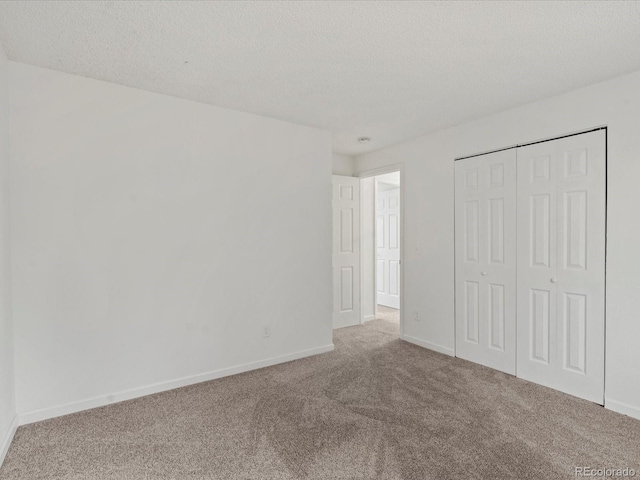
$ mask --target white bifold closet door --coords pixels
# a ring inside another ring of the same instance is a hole
[[[518,194],[517,343],[517,376],[601,404],[604,396],[605,242],[605,190],[606,172],[605,131],[592,132],[517,148]]]
[[[516,149],[502,151],[461,160],[455,162],[455,244],[456,270],[455,275],[456,311],[455,319],[457,356],[514,375],[516,370]]]
[[[333,278],[333,328],[340,328],[360,324],[360,229],[359,210],[360,196],[359,192],[360,178],[332,175],[333,195],[332,205],[333,211],[333,251],[332,256]]]

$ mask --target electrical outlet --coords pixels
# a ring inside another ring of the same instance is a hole
[[[262,337],[265,338],[270,337],[271,333],[271,326],[269,325],[264,325],[262,331]]]
[[[419,322],[420,320],[419,312],[418,311],[414,311],[414,321]]]

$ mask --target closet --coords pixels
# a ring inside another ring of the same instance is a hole
[[[605,289],[606,130],[597,130],[456,161],[455,172],[456,356],[601,404],[604,396]]]

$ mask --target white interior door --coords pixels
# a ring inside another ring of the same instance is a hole
[[[385,190],[378,189],[376,196],[376,282],[377,304],[399,309],[400,305],[400,197],[400,188],[392,188]]]
[[[333,315],[333,329],[356,325],[360,323],[360,244],[359,205],[360,198],[359,189],[359,178],[334,175],[332,179],[333,189],[333,284],[334,298]]]
[[[516,370],[516,149],[503,151],[462,160],[455,161],[455,242],[456,274],[455,279],[456,301],[455,319],[456,333],[456,356],[514,375]]]
[[[604,392],[605,201],[606,161],[605,134],[602,130],[518,148],[518,335],[517,376],[602,404]]]

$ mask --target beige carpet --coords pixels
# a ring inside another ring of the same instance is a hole
[[[392,324],[397,325],[399,335],[399,323],[400,319],[399,316],[399,310],[381,305],[377,305],[376,314],[376,319],[382,320],[386,320]]]
[[[631,467],[640,472],[640,422],[607,410],[600,406],[467,362],[413,346],[398,339],[398,322],[390,319],[335,331],[335,352],[101,408],[19,428],[0,474],[0,479],[324,479],[542,479],[573,478],[572,466],[609,467]]]

